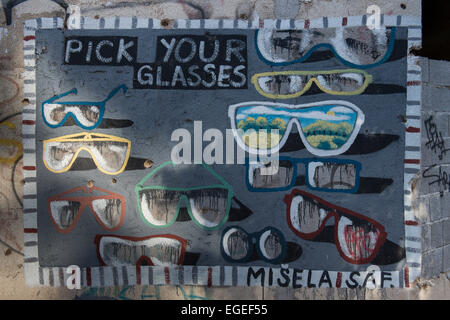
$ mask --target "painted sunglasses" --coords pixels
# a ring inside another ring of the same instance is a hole
[[[102,266],[167,266],[182,265],[184,260],[187,244],[187,240],[175,235],[169,234],[162,234],[143,237],[138,237],[111,235],[96,235],[94,242],[97,247],[97,256],[99,261]]]
[[[129,158],[131,146],[130,140],[123,138],[105,134],[82,132],[82,133],[66,135],[43,141],[43,160],[47,169],[55,173],[60,173],[68,171],[72,166],[78,155],[83,149],[90,154],[98,169],[105,174],[114,175],[118,174],[124,171]]]
[[[338,59],[344,64],[354,68],[360,68],[364,69],[373,67],[381,64],[388,60],[393,50],[395,41],[396,27],[390,27],[371,30],[370,28],[363,26],[356,27],[322,28],[287,30],[264,29],[256,30],[255,39],[257,52],[260,59],[270,65],[280,66],[303,62],[309,58],[317,49],[324,48],[329,49],[334,55]]]
[[[289,190],[296,185],[298,163],[305,165],[305,182],[308,187],[313,190],[328,192],[339,192],[354,193],[358,191],[359,185],[361,166],[359,162],[353,160],[333,159],[303,158],[295,158],[284,156],[280,156],[277,161],[264,163],[260,161],[250,161],[247,157],[246,162],[246,183],[249,190],[253,192],[268,192]],[[275,167],[275,173],[270,174],[266,174],[262,168]]]
[[[286,255],[286,242],[282,233],[277,229],[273,227],[267,227],[258,232],[252,233],[247,233],[245,230],[238,226],[229,226],[223,230],[221,241],[221,253],[225,260],[229,262],[238,263],[246,262],[251,259],[255,249],[260,259],[266,262],[274,264],[281,263]]]
[[[336,206],[318,197],[304,191],[298,189],[294,189],[287,195],[283,198],[286,205],[287,220],[289,228],[299,237],[306,240],[310,240],[314,238],[322,232],[328,219],[334,218],[334,241],[340,255],[346,262],[354,264],[363,264],[370,263],[378,253],[379,249],[385,242],[387,235],[383,226],[376,221],[348,209]]]
[[[88,188],[84,186],[80,186],[47,198],[47,205],[51,220],[57,231],[63,234],[69,233],[73,230],[87,205],[95,219],[104,230],[110,231],[114,231],[120,228],[124,221],[126,210],[125,198],[121,195],[110,191],[93,186]],[[96,196],[92,195],[94,190],[107,194]],[[72,195],[77,192],[81,192],[88,195],[79,196]]]
[[[214,230],[218,229],[227,221],[233,196],[233,188],[220,176],[211,168],[205,164],[197,164],[203,167],[206,171],[218,179],[220,183],[216,184],[194,187],[184,188],[170,187],[158,185],[144,186],[144,183],[164,167],[169,166],[175,167],[177,165],[172,162],[166,162],[156,168],[147,175],[136,185],[135,190],[137,198],[137,206],[142,219],[151,226],[157,228],[167,227],[175,222],[179,214],[182,201],[186,205],[188,214],[193,222],[199,227],[206,230]]]
[[[346,69],[344,70],[310,71],[284,71],[259,73],[252,76],[251,80],[257,91],[264,96],[273,99],[289,99],[299,97],[309,90],[314,82],[323,92],[333,95],[356,95],[362,93],[372,81],[372,76],[363,70],[353,69]]]
[[[228,114],[230,119],[232,132],[238,145],[249,153],[256,154],[276,153],[283,147],[286,142],[294,124],[297,126],[302,141],[309,152],[317,156],[332,156],[341,154],[349,149],[356,137],[365,119],[363,112],[353,104],[345,101],[324,101],[310,104],[295,105],[267,102],[245,102],[229,106]]]
[[[71,116],[78,126],[84,129],[89,130],[96,128],[101,123],[105,110],[106,102],[116,95],[119,90],[123,90],[124,94],[128,88],[124,85],[120,85],[111,91],[107,97],[102,101],[96,102],[74,101],[66,101],[54,102],[57,100],[71,94],[77,94],[78,91],[75,88],[64,93],[53,97],[47,100],[42,103],[42,113],[43,119],[47,126],[54,128],[61,127]]]

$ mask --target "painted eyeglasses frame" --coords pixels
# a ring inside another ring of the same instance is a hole
[[[203,186],[184,188],[160,186],[144,186],[145,182],[163,168],[169,165],[176,166],[173,162],[169,161],[160,165],[148,174],[135,186],[135,190],[137,201],[137,207],[142,220],[151,227],[156,228],[163,228],[168,227],[176,221],[179,215],[182,200],[186,205],[187,211],[192,221],[200,228],[206,230],[216,230],[221,228],[224,223],[228,220],[229,213],[233,196],[233,187],[228,183],[210,167],[206,163],[199,164],[220,181],[220,184],[215,184]],[[164,225],[155,225],[153,224],[145,218],[141,205],[139,196],[141,191],[150,190],[164,190],[180,192],[187,192],[197,190],[204,190],[207,189],[223,189],[227,191],[227,205],[225,214],[221,222],[217,226],[211,227],[204,226],[197,220],[192,212],[191,206],[188,198],[186,194],[182,194],[178,200],[176,211],[172,220]]]
[[[364,113],[356,106],[350,102],[339,100],[331,100],[327,101],[323,101],[297,105],[287,104],[272,102],[246,102],[230,105],[228,111],[228,117],[230,118],[231,128],[235,139],[240,148],[252,154],[273,154],[278,152],[285,144],[290,134],[294,124],[297,126],[298,132],[303,143],[307,150],[314,155],[319,156],[333,156],[341,154],[347,151],[353,143],[357,136],[361,127],[365,120]],[[305,109],[311,107],[325,106],[326,105],[345,106],[353,110],[357,115],[353,129],[351,134],[347,141],[339,148],[334,150],[321,150],[312,147],[307,140],[303,132],[302,127],[298,119],[294,116],[290,117],[285,131],[283,136],[276,146],[270,149],[264,149],[260,150],[252,147],[250,147],[243,142],[237,131],[236,124],[236,114],[238,109],[244,107],[261,106],[272,107],[276,109],[275,107],[292,109],[294,113],[297,109]]]
[[[334,159],[326,158],[328,159],[318,158],[296,158],[285,156],[279,156],[277,160],[289,161],[293,167],[292,180],[288,186],[275,188],[256,188],[251,185],[249,177],[250,173],[250,166],[251,164],[249,158],[246,158],[245,167],[246,165],[246,184],[249,191],[254,192],[270,192],[285,191],[290,189],[296,186],[296,181],[298,169],[298,164],[302,162],[305,166],[305,180],[307,187],[313,190],[325,192],[353,193],[359,190],[360,172],[362,167],[360,163],[354,160],[346,159]],[[339,164],[349,164],[354,165],[356,170],[355,175],[355,186],[351,189],[331,189],[316,187],[311,186],[309,182],[309,174],[308,165],[312,162],[334,163]]]
[[[338,60],[345,65],[353,68],[366,69],[374,67],[379,65],[387,61],[391,55],[393,51],[395,42],[396,34],[396,27],[391,27],[391,34],[387,50],[383,58],[375,63],[366,65],[360,65],[352,63],[346,60],[340,56],[332,45],[328,43],[324,43],[318,44],[314,46],[303,56],[301,58],[290,61],[282,62],[273,62],[266,59],[261,52],[258,45],[258,38],[259,28],[255,32],[255,46],[257,54],[260,60],[269,65],[274,66],[285,66],[306,61],[318,48],[325,48],[329,49]]]
[[[178,261],[177,265],[182,265],[183,263],[187,247],[187,240],[175,235],[171,234],[163,234],[153,235],[142,237],[123,236],[117,235],[101,235],[97,234],[94,239],[94,243],[96,244],[96,249],[98,261],[100,262],[101,266],[107,266],[102,257],[100,251],[100,243],[102,238],[117,238],[123,240],[134,242],[144,241],[149,239],[156,238],[167,238],[176,240],[181,243],[181,252]],[[136,263],[136,267],[139,267],[144,259],[150,266],[154,266],[154,264],[150,257],[145,256],[141,256]]]
[[[284,259],[287,251],[286,247],[287,247],[285,239],[281,231],[273,227],[269,226],[257,232],[249,233],[241,227],[237,226],[228,226],[223,230],[220,242],[221,242],[220,248],[222,257],[228,262],[235,263],[243,263],[248,261],[251,257],[255,246],[260,259],[268,263],[275,264],[281,263]],[[246,256],[240,259],[233,259],[225,252],[224,247],[224,237],[229,230],[236,229],[246,234],[249,246],[248,252]],[[267,231],[271,231],[277,234],[280,240],[280,243],[282,250],[281,254],[277,258],[273,259],[267,259],[261,251],[259,243],[261,234],[262,235]]]
[[[107,231],[116,231],[121,227],[124,221],[126,213],[126,205],[125,198],[123,195],[104,189],[95,186],[91,187],[81,186],[63,192],[56,195],[52,196],[47,199],[47,208],[52,222],[57,231],[63,234],[70,233],[74,229],[86,206],[88,206],[95,219],[102,228]],[[99,219],[92,206],[92,202],[95,200],[100,200],[103,199],[119,199],[121,203],[121,213],[120,220],[117,226],[113,228],[109,228]],[[51,201],[70,201],[79,202],[80,206],[77,215],[69,228],[65,229],[61,229],[55,221],[51,212]],[[77,197],[66,196],[66,195],[79,191],[90,194],[92,194],[93,190],[95,190],[106,193],[106,195],[95,196]]]
[[[97,169],[105,174],[112,175],[116,175],[124,171],[126,166],[127,165],[131,150],[131,141],[127,139],[115,136],[99,133],[95,133],[81,132],[83,133],[71,134],[49,139],[43,141],[43,160],[44,164],[49,171],[56,173],[61,173],[66,172],[70,169],[77,158],[79,153],[83,150],[89,153],[92,159],[97,167]],[[97,142],[120,142],[128,144],[124,162],[122,166],[118,171],[114,172],[109,172],[102,169],[94,155],[88,148],[83,146],[78,148],[69,164],[65,168],[61,170],[55,170],[50,168],[47,163],[45,159],[45,145],[50,142],[60,142],[62,143],[67,142]],[[85,136],[81,139],[75,139],[81,136]],[[92,136],[96,136],[100,138],[92,138]]]
[[[77,94],[78,90],[75,88],[59,95],[53,97],[42,102],[42,116],[44,121],[46,125],[52,128],[56,128],[64,125],[68,118],[71,117],[75,122],[78,126],[86,130],[91,130],[97,127],[102,121],[105,110],[106,102],[112,98],[121,88],[125,94],[128,88],[123,84],[112,90],[109,94],[103,101],[96,102],[74,101],[70,101],[56,102],[54,101],[66,96],[70,94]],[[52,124],[47,121],[45,114],[45,105],[50,103],[57,104],[64,106],[96,106],[100,109],[99,117],[97,121],[94,125],[90,126],[84,126],[77,118],[70,110],[58,124]]]
[[[376,256],[380,248],[385,242],[387,238],[387,234],[384,227],[378,222],[372,219],[343,207],[340,207],[330,203],[314,195],[299,189],[293,189],[290,194],[285,195],[283,200],[286,205],[286,217],[288,225],[292,232],[302,239],[309,240],[313,239],[322,232],[326,225],[326,223],[330,218],[334,218],[334,242],[340,256],[347,262],[353,264],[366,264],[371,262]],[[375,246],[371,255],[367,258],[355,260],[347,256],[342,249],[340,244],[338,232],[338,223],[341,216],[343,216],[350,220],[354,218],[368,222],[377,228],[380,232]],[[327,211],[326,215],[317,231],[310,233],[303,233],[297,230],[292,224],[290,216],[291,216],[291,206],[293,198],[298,195],[315,200],[323,207],[329,208]]]
[[[372,76],[363,70],[353,69],[344,69],[342,70],[307,71],[289,71],[267,72],[254,74],[251,79],[251,81],[259,94],[268,98],[275,99],[287,99],[296,98],[302,95],[309,90],[314,82],[318,88],[324,92],[331,95],[357,95],[362,93],[372,81]],[[273,94],[265,92],[258,83],[258,79],[261,77],[275,77],[278,76],[310,76],[310,77],[302,89],[294,94]],[[335,74],[345,74],[348,73],[357,73],[364,76],[364,82],[359,89],[352,91],[339,91],[329,90],[323,87],[318,81],[317,76]]]

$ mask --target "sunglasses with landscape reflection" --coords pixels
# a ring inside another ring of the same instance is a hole
[[[344,101],[324,101],[307,104],[296,105],[268,102],[245,102],[229,106],[228,114],[230,119],[232,132],[238,145],[243,149],[252,154],[272,154],[277,152],[285,145],[294,124],[297,128],[302,141],[309,152],[317,156],[331,156],[341,154],[348,150],[354,141],[365,119],[362,111],[352,103]]]
[[[286,205],[287,222],[290,229],[299,237],[306,240],[312,240],[324,230],[326,223],[329,219],[334,219],[334,241],[340,255],[345,261],[354,264],[363,264],[370,263],[376,256],[380,248],[385,242],[387,235],[383,226],[376,221],[360,214],[345,208],[334,205],[314,195],[299,189],[294,189],[287,195],[283,198]]]

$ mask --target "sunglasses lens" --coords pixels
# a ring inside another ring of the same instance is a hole
[[[190,208],[194,219],[201,225],[208,228],[213,228],[222,223],[225,218],[229,206],[228,199],[228,190],[218,188],[216,189],[212,188],[210,189],[189,191],[188,196]]]
[[[164,226],[172,222],[175,218],[177,212],[178,204],[180,197],[180,193],[176,191],[164,190],[144,190],[139,192],[139,201],[142,213],[145,219],[151,224],[157,226]]]
[[[265,164],[250,164],[249,167],[248,177],[250,185],[254,188],[266,189],[288,187],[291,183],[293,178],[293,174],[294,168],[290,161],[279,160],[281,161]],[[268,167],[272,168],[278,166],[277,170],[268,170]],[[274,175],[272,171],[276,172]]]
[[[274,260],[280,257],[282,253],[282,243],[281,234],[273,230],[267,230],[259,237],[259,247],[262,255],[268,260]]]
[[[320,106],[297,111],[297,117],[301,125],[303,133],[310,146],[314,149],[327,151],[340,149],[349,139],[355,127],[358,114],[351,108],[343,106]]]
[[[363,87],[365,79],[364,75],[359,73],[353,73],[348,73],[324,74],[317,76],[317,80],[322,88],[329,91],[338,92],[352,92],[357,90]]]
[[[50,209],[53,220],[59,228],[63,230],[67,229],[72,226],[75,221],[76,216],[79,214],[80,202],[75,201],[58,200],[50,202]]]
[[[345,256],[347,257],[356,263],[362,263],[368,260],[374,255],[377,244],[381,239],[382,232],[370,222],[363,220],[355,222],[343,216],[339,219],[338,228],[338,234],[339,244]]]
[[[92,153],[99,167],[101,167],[105,171],[109,173],[114,173],[120,171],[124,165],[127,160],[128,149],[129,145],[125,142],[111,141],[94,141],[83,143],[83,145],[86,145]]]
[[[98,122],[100,115],[100,111],[99,107],[95,106],[85,105],[75,105],[53,104],[44,104],[44,116],[46,121],[51,125],[56,125],[60,124],[63,119],[70,113],[77,119],[79,123],[86,127],[93,127]]]
[[[136,265],[142,265],[149,264],[157,266],[167,266],[181,264],[180,258],[182,255],[183,247],[181,242],[176,239],[165,237],[160,237],[156,236],[146,240],[136,241],[123,239],[115,237],[103,237],[100,242],[100,246],[99,251],[104,263],[111,266]]]
[[[78,143],[66,142],[48,142],[45,147],[44,158],[45,162],[49,168],[55,171],[60,171],[65,170],[69,166],[72,161],[75,154],[78,148]]]
[[[305,53],[312,47],[311,37],[305,36],[303,30],[278,30],[262,29],[258,31],[257,44],[258,50],[265,59],[275,63],[290,62],[302,58]]]
[[[321,228],[322,224],[326,217],[326,211],[322,208],[314,201],[309,199],[305,199],[305,198],[297,194],[292,200],[290,207],[290,224],[295,232],[299,232],[306,235],[311,234],[317,232]]]
[[[258,85],[261,90],[266,94],[273,95],[290,95],[295,94],[299,92],[304,88],[305,82],[302,76],[292,75],[276,75],[272,76],[262,76],[257,79]]]
[[[367,27],[348,27],[336,30],[338,36],[342,37],[343,41],[342,46],[334,46],[335,49],[338,55],[347,61],[357,65],[370,65],[378,62],[385,58],[389,48],[389,43],[391,42],[392,30],[385,28],[376,28],[372,30]]]
[[[243,259],[248,256],[249,252],[249,242],[247,234],[243,231],[237,228],[231,228],[224,234],[222,242],[223,249],[227,256],[234,260],[239,260]]]
[[[122,214],[121,213],[121,199],[97,199],[92,201],[92,207],[94,212],[107,229],[112,229],[118,226],[121,221]]]
[[[239,137],[246,146],[257,149],[268,150],[276,147],[279,143],[286,131],[286,128],[289,118],[285,116],[276,116],[277,111],[265,106],[255,106],[253,107],[243,107],[238,109],[236,115],[236,123],[235,123]]]
[[[313,188],[318,188],[334,190],[352,190],[356,187],[357,177],[357,167],[353,164],[346,164],[326,162],[310,162],[308,166],[308,183]]]

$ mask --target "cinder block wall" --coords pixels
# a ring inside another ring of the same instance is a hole
[[[416,207],[419,211],[419,216],[422,227],[422,278],[427,279],[435,277],[442,272],[450,272],[450,134],[450,62],[422,58],[422,105],[421,152],[422,156],[419,189]]]

